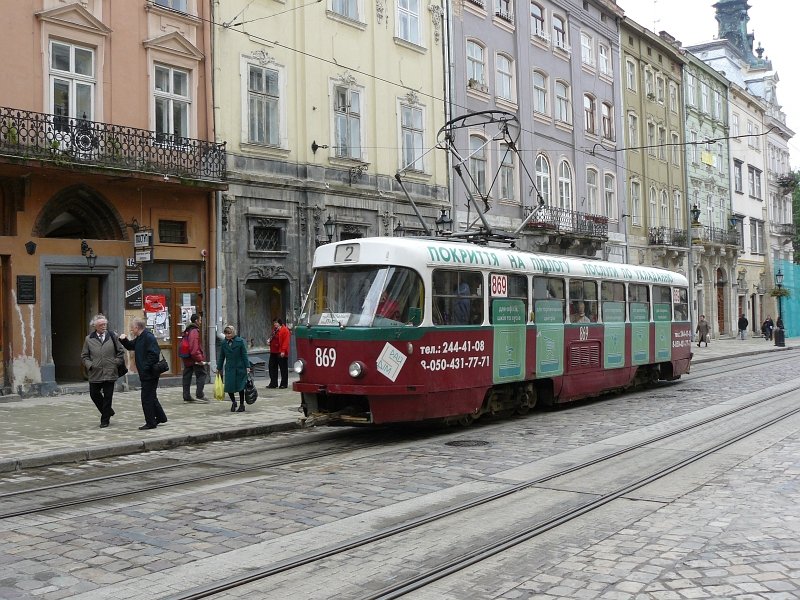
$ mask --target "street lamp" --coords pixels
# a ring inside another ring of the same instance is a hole
[[[778,290],[777,300],[778,298],[778,319],[776,325],[774,338],[775,338],[774,346],[785,347],[785,334],[782,317],[782,303],[781,301],[784,276],[780,268],[775,275],[775,283]]]
[[[436,226],[437,234],[449,233],[453,221],[450,217],[447,209],[442,208],[440,216],[435,221]]]
[[[694,224],[698,224],[701,211],[698,205],[694,204],[690,212],[692,219],[692,223]]]
[[[334,236],[336,224],[329,213],[326,220],[323,224],[328,243],[332,242]]]

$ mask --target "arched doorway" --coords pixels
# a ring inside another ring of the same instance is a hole
[[[724,272],[721,268],[717,268],[716,273],[717,311],[717,320],[718,330],[721,335],[727,333],[726,322],[725,297],[725,288],[727,281],[725,277]]]
[[[92,240],[126,240],[124,223],[116,209],[100,193],[88,186],[81,184],[64,188],[50,198],[40,211],[31,234],[38,238],[76,240],[74,253],[53,255],[45,260],[42,287],[43,301],[49,303],[49,311],[43,304],[42,329],[50,334],[43,353],[52,360],[52,379],[59,384],[84,380],[85,374],[79,355],[83,339],[89,332],[88,322],[94,314],[118,310],[116,292],[109,289],[109,277],[115,270],[110,267],[91,268],[80,252],[79,240],[85,239],[91,245]],[[112,321],[112,328],[119,329],[123,325]],[[43,380],[46,370],[43,364]]]

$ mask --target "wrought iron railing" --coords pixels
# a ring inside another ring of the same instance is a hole
[[[740,235],[738,230],[734,229],[728,230],[714,227],[702,226],[701,239],[703,242],[729,245],[740,246]]]
[[[551,230],[561,233],[572,233],[589,237],[608,239],[608,217],[578,212],[558,207],[548,206],[543,206],[536,209],[538,212],[528,224],[528,229]],[[526,206],[526,213],[530,214],[532,209]]]
[[[0,154],[50,161],[63,166],[74,165],[99,166],[169,176],[175,176],[198,179],[221,180],[226,179],[226,152],[224,144],[158,133],[153,131],[29,111],[0,107]]]
[[[660,245],[682,247],[688,247],[688,234],[686,230],[682,229],[673,229],[665,227],[653,227],[648,230],[648,241],[649,245]]]
[[[795,235],[796,231],[796,227],[794,223],[788,223],[784,224],[776,223],[770,223],[771,233],[778,235],[791,237]]]

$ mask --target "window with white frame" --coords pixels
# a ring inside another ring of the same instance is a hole
[[[732,137],[740,136],[739,116],[737,113],[733,113],[731,117],[731,125],[730,132]],[[735,140],[738,141],[740,140]]]
[[[655,93],[654,74],[649,68],[645,68],[645,92],[648,98],[655,99]]]
[[[647,122],[647,138],[648,154],[652,156],[656,156],[656,125],[652,122]]]
[[[570,165],[563,159],[559,165],[558,180],[559,204],[560,208],[568,209],[572,209],[572,193],[573,185],[571,169]]]
[[[584,94],[584,122],[586,133],[596,133],[596,124],[595,119],[596,103],[594,98],[588,94]]]
[[[499,198],[502,200],[511,201],[515,201],[515,195],[514,154],[506,144],[499,144],[499,163],[500,167],[499,176]]]
[[[657,193],[655,187],[649,187],[649,223],[653,226],[657,226],[658,224]]]
[[[603,44],[598,44],[598,56],[599,70],[602,75],[611,76],[612,74],[612,69],[611,52],[609,47]]]
[[[601,118],[602,134],[605,139],[612,140],[614,139],[614,124],[613,107],[610,103],[604,102],[601,106]]]
[[[58,41],[50,41],[50,112],[55,116],[54,125],[57,130],[67,130],[69,126],[69,118],[94,120],[95,87],[96,83],[94,62],[95,58],[94,50]]]
[[[679,134],[672,131],[671,136],[671,159],[673,165],[680,165],[680,147]]]
[[[570,92],[569,86],[564,81],[556,81],[555,85],[556,107],[556,120],[568,124],[572,124],[572,114]]]
[[[632,180],[630,184],[631,212],[632,223],[637,226],[641,224],[642,209],[641,202],[641,186],[640,182],[636,180]]]
[[[743,193],[743,162],[739,160],[734,159],[733,177],[734,183],[734,191],[739,193]]]
[[[656,77],[656,100],[660,103],[664,103],[665,97],[665,81],[662,75],[658,74]]]
[[[762,171],[748,164],[748,173],[749,197],[756,199],[762,199],[762,192],[761,181]]]
[[[332,0],[331,8],[333,12],[355,21],[359,21],[358,6],[358,0]]]
[[[400,122],[402,142],[402,168],[421,172],[424,171],[423,157],[424,143],[424,118],[423,111],[420,107],[402,104],[400,106]]]
[[[511,23],[513,22],[513,5],[511,0],[495,0],[495,15],[501,19]]]
[[[666,129],[663,127],[658,127],[658,157],[662,160],[666,160],[666,145],[667,141],[666,134]]]
[[[604,176],[604,206],[605,214],[609,219],[616,220],[617,216],[616,189],[616,180],[614,175],[610,173],[606,173]]]
[[[420,0],[397,0],[397,17],[398,37],[414,44],[421,45]]]
[[[565,50],[569,50],[568,41],[566,30],[566,23],[565,19],[557,15],[552,15],[553,35],[552,40],[555,47]]]
[[[183,138],[189,137],[189,114],[191,102],[189,87],[189,72],[184,70],[165,65],[156,64],[154,68],[155,72],[154,82],[155,126],[156,136],[159,141],[167,141],[173,143],[182,143]]]
[[[635,62],[631,59],[626,59],[626,78],[627,86],[628,90],[632,91],[636,91],[637,87],[637,75],[636,66]]]
[[[678,113],[678,93],[676,84],[670,81],[669,86],[669,104],[671,112]]]
[[[682,216],[682,196],[680,191],[674,190],[673,193],[673,201],[674,219],[674,223],[676,228],[681,228],[683,223]]]
[[[336,144],[335,153],[337,157],[361,160],[362,156],[361,145],[361,117],[362,113],[361,98],[361,92],[356,89],[344,86],[335,86],[334,93],[334,105],[333,109],[334,117],[335,139]]]
[[[536,159],[535,165],[536,179],[536,186],[540,194],[546,205],[550,206],[551,196],[551,177],[550,164],[547,158],[543,155],[539,154]]]
[[[752,149],[760,150],[761,146],[760,131],[760,127],[754,123],[753,128],[753,137],[750,138],[751,142]]]
[[[595,66],[594,43],[592,36],[591,36],[585,32],[581,32],[581,59],[584,64],[593,67]]]
[[[764,222],[750,217],[750,223],[751,245],[750,250],[751,254],[764,254],[765,243],[764,234]]]
[[[483,196],[486,194],[486,182],[487,160],[486,142],[481,136],[473,135],[469,137],[470,147],[469,171],[472,178],[473,191]]]
[[[632,149],[634,149],[638,147],[640,143],[639,137],[638,120],[638,116],[632,112],[628,112],[628,142]]]
[[[598,181],[599,177],[597,169],[592,168],[588,168],[586,172],[586,178],[587,200],[586,211],[590,214],[597,214],[598,208]]]
[[[715,89],[713,93],[713,117],[719,120],[722,120],[723,114],[722,96],[719,90]]]
[[[510,58],[502,54],[496,55],[496,93],[499,98],[512,102],[514,101],[514,69],[513,64]]]
[[[541,5],[531,1],[530,9],[531,13],[531,27],[532,35],[540,38],[549,39],[549,37],[545,29],[544,10]]]
[[[548,95],[547,82],[547,77],[542,71],[534,71],[533,76],[533,90],[534,112],[541,114],[548,114],[548,104],[547,99]]]
[[[669,210],[668,195],[666,190],[662,190],[660,195],[661,197],[661,212],[660,216],[662,226],[669,226]]]
[[[470,84],[474,83],[478,85],[485,85],[485,68],[484,47],[477,42],[472,40],[467,40],[467,77]]]
[[[696,106],[696,77],[693,73],[689,72],[686,77],[686,103],[690,106]]]
[[[700,84],[701,102],[700,107],[701,111],[705,113],[709,113],[709,88],[708,84],[703,80]]]
[[[690,131],[690,144],[688,147],[689,156],[692,163],[697,163],[698,159],[698,149],[697,145],[698,137],[698,133],[695,131]]]
[[[280,145],[280,107],[279,70],[248,64],[247,68],[248,126],[248,141],[252,143],[265,144],[276,146]]]
[[[187,0],[154,0],[154,3],[159,6],[165,7],[174,10],[182,12],[187,12]]]

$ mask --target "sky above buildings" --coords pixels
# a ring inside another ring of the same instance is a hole
[[[750,0],[748,31],[755,34],[754,48],[760,43],[765,50],[764,57],[770,59],[774,70],[778,72],[779,82],[777,90],[778,100],[787,116],[787,124],[795,132],[795,136],[789,143],[793,170],[800,169],[800,70],[796,61],[800,61],[800,36],[797,29],[797,23],[800,16],[800,2],[796,0]],[[617,0],[618,5],[624,10],[626,15],[641,25],[655,32],[666,31],[687,46],[714,39],[719,31],[713,6],[716,0]]]

